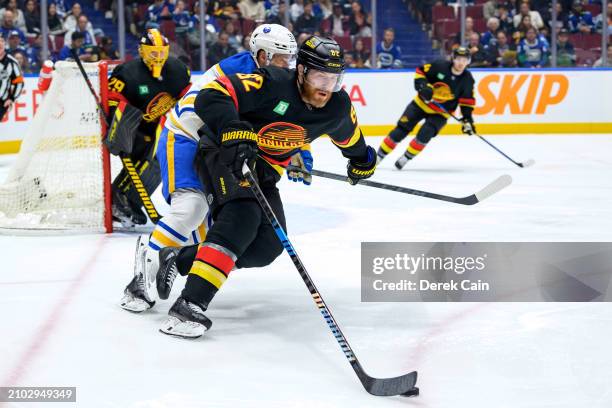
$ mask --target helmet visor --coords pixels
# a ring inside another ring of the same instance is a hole
[[[278,67],[291,69],[295,69],[296,65],[296,58],[295,54],[283,54],[275,53],[270,61],[271,64]]]
[[[321,71],[314,69],[308,69],[305,74],[304,79],[308,84],[316,89],[327,92],[336,92],[340,90],[342,86],[342,82],[344,74],[342,73],[333,73]]]

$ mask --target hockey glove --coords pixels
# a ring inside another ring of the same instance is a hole
[[[427,103],[431,102],[431,101],[433,97],[433,89],[432,85],[428,84],[424,86],[418,91],[418,94],[423,101]]]
[[[243,178],[242,169],[243,164],[246,160],[251,169],[257,157],[258,149],[257,141],[258,135],[254,132],[250,123],[243,121],[232,121],[225,127],[221,133],[221,144],[219,156],[219,161],[224,165],[228,166],[239,181]]]
[[[359,180],[366,179],[372,176],[375,170],[376,164],[376,152],[371,146],[367,146],[367,157],[365,161],[359,161],[355,159],[350,159],[347,166],[348,180],[351,185],[358,184]]]
[[[474,119],[470,116],[464,116],[461,120],[462,125],[461,128],[462,132],[467,135],[472,135],[476,133],[476,129],[473,120]]]
[[[308,150],[301,150],[294,154],[291,158],[290,165],[299,168],[303,171],[291,170],[287,172],[288,179],[295,182],[302,182],[306,185],[310,185],[312,181],[312,177],[311,172],[313,168],[313,158],[311,152]]]

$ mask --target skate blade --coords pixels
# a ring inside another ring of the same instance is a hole
[[[165,334],[188,339],[193,339],[201,337],[207,329],[204,325],[195,322],[189,321],[182,321],[175,317],[172,316],[167,319],[159,330]]]
[[[141,299],[136,298],[129,296],[124,296],[119,305],[122,309],[135,313],[140,313],[145,311],[153,307],[145,301]]]

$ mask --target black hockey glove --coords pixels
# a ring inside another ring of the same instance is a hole
[[[365,162],[354,159],[350,159],[347,166],[348,180],[351,185],[355,185],[360,181],[358,180],[366,179],[372,176],[375,170],[376,164],[376,152],[371,146],[367,146],[367,158]]]
[[[222,164],[228,166],[238,180],[243,180],[242,167],[245,160],[251,169],[257,156],[258,150],[257,140],[258,136],[253,130],[251,124],[245,121],[232,121],[225,127],[221,133],[221,143],[219,159]]]
[[[461,128],[463,133],[470,136],[475,134],[476,130],[472,116],[464,116],[461,120],[462,125]]]
[[[427,103],[428,103],[432,100],[433,96],[433,89],[432,85],[428,84],[419,89],[418,94],[421,98],[421,99]]]

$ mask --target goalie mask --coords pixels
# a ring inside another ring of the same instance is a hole
[[[151,72],[154,78],[159,78],[164,65],[168,58],[169,54],[169,44],[167,39],[162,35],[158,29],[148,29],[140,40],[139,50],[139,54],[144,63]]]

